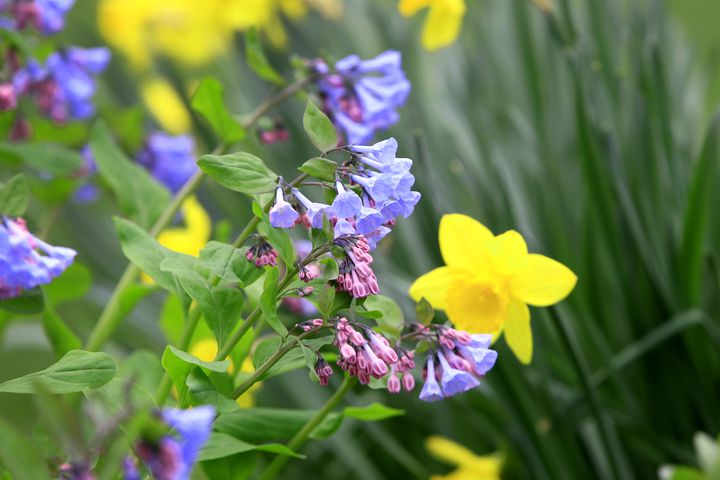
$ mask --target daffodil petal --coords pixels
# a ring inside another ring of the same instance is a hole
[[[442,217],[439,228],[439,242],[442,255],[446,265],[473,270],[487,267],[487,244],[494,239],[492,232],[479,222],[466,215],[460,214],[449,214]]]
[[[173,134],[178,135],[187,133],[191,127],[190,117],[182,101],[177,93],[173,88],[166,80],[159,78],[154,78],[141,84],[141,97],[153,116],[165,130]]]
[[[511,289],[514,297],[528,304],[536,306],[548,306],[563,300],[573,289],[577,281],[576,275],[568,268],[562,264],[548,257],[537,254],[529,254],[523,269],[511,278]]]
[[[464,0],[445,0],[440,2],[436,2],[432,5],[423,30],[422,39],[422,43],[425,48],[429,50],[435,50],[449,45],[455,41],[459,34],[465,10],[465,5]]]
[[[521,234],[512,229],[497,236],[487,244],[491,255],[496,273],[507,275],[515,273],[523,269],[527,260],[528,253],[526,244]]]
[[[481,284],[465,282],[458,282],[448,291],[446,311],[449,318],[457,328],[472,333],[493,333],[501,328],[506,319],[507,302],[504,298],[493,293]]]
[[[423,297],[430,302],[433,307],[437,309],[445,309],[447,305],[447,298],[448,292],[455,282],[461,281],[468,277],[461,272],[451,267],[439,267],[420,277],[414,282],[410,288],[409,293],[413,300],[418,301]]]
[[[440,460],[446,463],[459,466],[471,463],[475,461],[477,457],[473,452],[461,445],[446,438],[441,436],[434,435],[427,438],[425,442],[425,446],[427,451]]]
[[[507,309],[507,321],[504,327],[504,336],[507,343],[510,348],[516,356],[522,363],[527,364],[531,362],[533,350],[532,333],[530,323],[530,315],[528,306],[524,303],[517,301],[510,303]]]
[[[420,10],[427,7],[431,5],[431,0],[401,0],[398,6],[399,12],[404,16],[411,16],[415,14]]]

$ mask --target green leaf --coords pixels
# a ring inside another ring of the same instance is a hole
[[[227,434],[243,441],[255,444],[287,440],[296,434],[317,412],[313,410],[299,410],[260,408],[251,408],[220,415],[213,426],[215,431]],[[330,414],[313,433],[313,438],[324,438],[332,434],[339,426],[341,422],[341,414]]]
[[[208,478],[215,480],[246,480],[251,476],[255,468],[258,454],[255,452],[247,452],[249,453],[237,454],[232,456],[214,460],[210,460],[201,462],[202,469]]]
[[[58,357],[64,356],[67,352],[81,348],[82,342],[78,337],[66,324],[59,315],[49,308],[43,313],[43,328],[48,339]]]
[[[270,327],[278,333],[283,336],[287,335],[288,331],[284,324],[278,319],[277,310],[278,281],[279,271],[277,267],[266,269],[266,275],[263,290],[260,301],[260,305],[265,319]]]
[[[305,355],[304,350],[298,348],[289,351],[259,378],[259,380],[264,380],[305,366]],[[268,360],[282,345],[282,339],[278,336],[274,336],[259,343],[255,349],[252,357],[253,365],[257,368]],[[330,345],[334,339],[334,335],[329,335],[322,337],[303,341],[303,344],[318,350],[327,345]]]
[[[679,284],[684,288],[685,300],[689,306],[696,306],[700,299],[701,288],[703,283],[703,269],[708,227],[714,220],[712,205],[712,193],[716,187],[716,181],[720,158],[720,111],[715,116],[706,136],[700,157],[695,167],[683,221],[683,232],[680,261],[680,270],[682,278]]]
[[[228,387],[226,390],[231,390],[233,380],[231,376],[217,373],[213,374],[214,380],[199,368],[193,368],[190,372],[186,380],[187,389],[190,396],[192,405],[202,405],[209,404],[215,406],[220,413],[226,413],[238,410],[239,406],[236,402],[227,397],[221,392],[219,386],[215,383],[222,383],[217,380],[224,380]]]
[[[204,247],[199,256],[201,264],[226,282],[237,283],[241,289],[253,283],[263,275],[263,269],[257,267],[251,262],[247,260],[246,256],[247,248],[238,249],[231,245],[214,241],[211,241]]]
[[[404,410],[392,408],[378,403],[373,403],[364,407],[347,407],[343,410],[343,414],[347,417],[365,421],[378,421],[393,417],[400,416],[405,414]]]
[[[299,455],[284,445],[278,443],[274,443],[257,445],[243,441],[225,433],[217,432],[213,432],[210,438],[201,451],[199,455],[199,461],[204,461],[222,458],[241,453],[252,451],[261,451],[298,458],[305,458],[304,455]]]
[[[222,141],[227,144],[231,144],[245,138],[245,130],[226,109],[224,101],[224,89],[221,83],[216,79],[212,77],[205,77],[200,82],[192,96],[190,102],[192,109],[200,115],[207,122]]]
[[[222,155],[204,155],[199,159],[198,164],[201,169],[221,185],[231,190],[247,194],[256,194],[271,191],[277,184],[277,175],[268,168],[260,158],[245,152],[239,152],[234,154]]]
[[[4,215],[14,217],[22,216],[25,212],[29,204],[29,189],[26,177],[22,174],[18,174],[10,178],[8,182],[4,184],[0,184],[0,215]]]
[[[90,289],[92,282],[92,278],[89,269],[81,264],[76,262],[69,266],[61,275],[57,277],[49,284],[43,286],[44,293],[48,304],[56,306],[67,301],[74,300],[83,297]]]
[[[330,182],[334,181],[337,168],[337,163],[328,159],[319,157],[315,157],[305,162],[298,170],[311,176],[323,180],[330,181]]]
[[[116,375],[117,367],[111,356],[102,352],[90,352],[79,350],[72,350],[63,356],[58,362],[43,370],[10,380],[0,384],[0,392],[15,393],[35,393],[35,382],[41,382],[42,386],[50,393],[57,394],[63,394],[98,388],[109,382]]]
[[[50,473],[47,468],[47,464],[36,445],[32,443],[24,436],[19,433],[8,423],[4,419],[0,418],[0,437],[2,440],[0,443],[0,463],[11,473],[12,477],[18,479],[42,479],[51,478]]]
[[[308,100],[303,117],[303,126],[311,141],[321,152],[326,152],[336,147],[338,143],[338,136],[335,128],[330,120],[312,101]]]
[[[252,207],[252,212],[262,221],[258,226],[259,233],[266,237],[268,242],[277,250],[281,259],[288,267],[294,264],[295,260],[295,250],[289,235],[285,229],[277,228],[272,227],[269,222],[268,216],[258,203],[254,201]]]
[[[435,314],[434,310],[432,306],[428,300],[423,296],[415,306],[417,319],[421,324],[427,325],[431,324]]]
[[[5,161],[12,160],[18,160],[22,162],[26,165],[39,171],[48,173],[55,177],[63,177],[68,176],[80,168],[84,165],[84,161],[80,154],[76,151],[58,144],[43,142],[10,143],[0,142],[0,158]]]
[[[383,315],[375,320],[381,332],[396,339],[401,333],[404,321],[404,316],[400,307],[395,301],[388,297],[381,295],[372,295],[367,297],[363,305],[369,311],[377,310]],[[362,316],[363,311],[357,312]]]
[[[314,300],[317,307],[324,319],[328,319],[332,316],[333,312],[332,310],[334,303],[336,292],[335,288],[325,288],[320,291],[316,298],[314,295]]]
[[[197,301],[205,319],[214,334],[218,344],[223,345],[239,320],[244,304],[244,298],[240,290],[224,285],[211,285],[207,278],[207,274],[201,273],[197,270],[201,263],[197,259],[191,257],[187,259],[171,258],[164,260],[160,266],[163,271],[171,271],[188,295]]]
[[[263,51],[256,29],[249,29],[245,34],[245,51],[248,64],[251,69],[261,78],[281,86],[285,83],[284,78],[276,72],[267,59]]]
[[[11,313],[22,315],[33,315],[43,312],[45,306],[42,288],[37,287],[30,290],[23,290],[20,295],[12,298],[0,300],[0,310],[5,310]]]
[[[170,345],[166,346],[161,362],[163,367],[168,373],[179,393],[185,391],[187,377],[192,369],[196,367],[200,367],[213,372],[223,373],[227,371],[230,365],[230,361],[226,360],[219,362],[205,362],[184,351],[178,349]]]
[[[154,223],[169,202],[170,196],[169,191],[153,179],[149,173],[138,164],[128,160],[122,151],[116,145],[108,128],[103,122],[99,122],[94,125],[91,134],[90,145],[100,174],[116,195],[121,211],[141,226],[148,228]]]

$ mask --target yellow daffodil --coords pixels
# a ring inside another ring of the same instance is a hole
[[[532,357],[532,338],[528,305],[539,306],[548,306],[563,300],[574,288],[577,278],[573,272],[561,263],[542,255],[528,253],[524,239],[518,232],[511,230],[496,236],[480,223],[468,216],[459,214],[449,214],[442,218],[439,230],[439,240],[441,252],[446,265],[431,271],[417,279],[410,289],[410,295],[417,301],[424,297],[436,308],[444,310],[457,328],[474,333],[493,333],[496,337],[503,333],[510,348],[521,362],[528,364]]]
[[[443,437],[437,436],[431,436],[426,441],[426,449],[433,455],[442,461],[459,467],[449,474],[441,476],[435,475],[431,477],[431,480],[499,480],[502,466],[502,460],[499,454],[495,454],[484,456],[479,456],[462,446]]]
[[[155,77],[144,81],[141,85],[140,91],[142,99],[150,112],[164,130],[174,135],[181,135],[189,132],[191,127],[191,120],[188,112],[180,97],[171,85],[165,80],[159,77]]]
[[[217,353],[217,342],[211,338],[207,338],[196,342],[191,346],[189,353],[202,361],[213,361]],[[261,382],[258,382],[240,397],[236,401],[239,406],[243,408],[252,408],[255,404],[254,394],[261,386]],[[242,363],[240,371],[246,373],[252,373],[254,369],[251,359],[247,356]],[[235,370],[232,362],[227,371],[231,373]]]
[[[423,28],[422,37],[422,45],[429,50],[435,50],[452,44],[458,37],[466,9],[465,0],[401,0],[398,7],[401,14],[405,16],[413,16],[422,9],[429,8],[429,12]]]
[[[210,239],[212,224],[209,216],[195,196],[190,196],[182,204],[181,210],[185,225],[180,227],[172,227],[165,230],[158,236],[157,241],[163,246],[171,250],[189,255],[197,256]],[[143,282],[149,284],[153,283],[153,279],[143,272],[142,277]]]

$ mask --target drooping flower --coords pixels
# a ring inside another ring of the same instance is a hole
[[[59,123],[72,119],[84,120],[90,118],[95,112],[93,101],[96,88],[94,76],[103,72],[110,60],[110,51],[102,47],[87,49],[73,47],[50,54],[43,66],[34,60],[30,60],[25,68],[18,71],[13,78],[14,87],[18,93],[31,96],[42,113]]]
[[[331,207],[332,214],[336,217],[341,218],[346,218],[353,217],[359,213],[362,206],[362,202],[359,196],[354,191],[346,189],[345,188],[340,180],[335,181],[337,195],[334,200]]]
[[[435,307],[445,310],[449,318],[458,328],[471,332],[479,332],[497,335],[504,334],[506,341],[517,357],[524,363],[530,363],[532,356],[532,338],[528,305],[548,306],[563,300],[574,288],[577,278],[566,266],[543,255],[529,254],[524,240],[518,232],[511,231],[495,236],[484,226],[466,215],[452,214],[442,217],[439,234],[441,252],[446,266],[438,268],[418,278],[410,289],[410,294],[416,301],[424,297]]]
[[[457,466],[457,469],[446,475],[433,475],[430,480],[500,480],[501,476],[502,463],[502,457],[497,453],[487,455],[479,456],[462,446],[443,437],[437,436],[431,436],[426,439],[426,449],[432,454],[440,460],[451,465]]]
[[[276,189],[276,198],[275,203],[269,212],[269,220],[271,225],[276,228],[290,228],[294,227],[300,215],[295,210],[290,203],[285,200],[284,195],[283,188],[279,185]]]
[[[160,132],[155,132],[149,135],[144,147],[137,155],[138,162],[148,169],[155,179],[165,186],[173,193],[177,193],[182,187],[198,170],[194,155],[194,142],[192,137],[188,135],[173,136]]]
[[[349,144],[363,144],[372,140],[375,132],[386,129],[398,121],[399,116],[397,110],[407,100],[411,87],[402,69],[400,52],[389,50],[370,60],[362,60],[356,55],[349,56],[337,62],[333,71],[321,60],[316,61],[314,67],[319,76],[317,85],[324,103],[324,109],[344,136]]]
[[[422,37],[422,45],[428,50],[435,50],[452,44],[457,38],[460,32],[463,18],[466,10],[465,0],[401,0],[398,6],[400,13],[404,16],[410,16],[414,15],[424,8],[429,8],[429,12],[423,28]]]
[[[425,373],[425,383],[421,390],[419,398],[424,401],[428,402],[432,402],[441,400],[445,397],[438,382],[438,377],[435,366],[433,355],[428,355],[426,362]]]
[[[24,220],[0,216],[0,298],[10,298],[20,295],[22,291],[32,289],[40,285],[48,284],[72,264],[76,251],[68,248],[52,246],[34,236],[27,230]]]
[[[168,408],[162,410],[161,416],[164,421],[172,430],[170,434],[153,443],[142,441],[136,446],[136,452],[138,456],[145,464],[153,476],[159,480],[188,480],[199,455],[200,450],[210,437],[212,424],[216,414],[215,408],[209,405],[203,405],[187,410]]]
[[[28,28],[36,29],[44,35],[49,35],[57,33],[63,29],[65,24],[65,17],[67,13],[73,6],[75,0],[8,0],[10,1],[0,3],[0,14],[9,14],[10,16],[4,24],[5,28],[22,30]]]

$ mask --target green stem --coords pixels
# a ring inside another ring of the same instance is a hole
[[[124,319],[118,315],[120,307],[120,300],[123,293],[128,286],[133,283],[140,271],[138,267],[129,262],[90,335],[86,345],[86,350],[94,351],[100,349]],[[150,230],[151,236],[156,237],[173,221],[184,200],[198,188],[206,176],[203,171],[198,170],[183,186],[163,211]],[[307,77],[292,84],[263,102],[243,123],[244,128],[250,128],[269,110],[282,101],[300,91],[312,81],[313,77]],[[226,149],[227,145],[220,145],[212,153],[221,155]],[[257,219],[250,222],[254,222],[253,229],[257,224]],[[248,235],[252,230],[246,229]]]
[[[339,388],[330,398],[327,402],[301,429],[289,442],[287,445],[289,449],[296,451],[303,446],[311,434],[339,404],[344,397],[357,381],[355,377],[346,377]],[[260,478],[262,480],[272,480],[281,470],[291,457],[285,456],[278,456],[267,467]]]
[[[594,418],[602,444],[606,451],[605,454],[608,459],[613,477],[618,479],[622,477],[619,471],[619,467],[611,444],[609,432],[606,425],[598,397],[591,383],[591,375],[588,367],[577,341],[570,331],[563,318],[562,319],[555,307],[551,307],[549,311],[558,332],[567,349],[580,382],[581,386],[590,408],[591,413]]]

